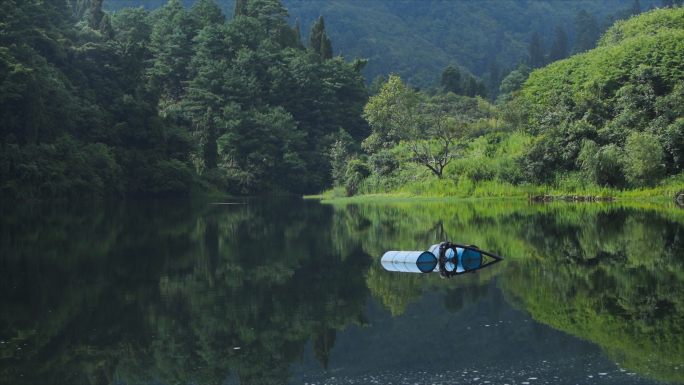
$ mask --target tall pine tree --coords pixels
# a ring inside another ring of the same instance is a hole
[[[322,15],[320,15],[318,21],[314,25],[311,30],[309,41],[309,48],[320,56],[324,60],[332,58],[332,46],[331,39],[328,38],[325,29],[325,23]]]
[[[565,32],[561,26],[557,26],[554,31],[554,39],[548,55],[548,61],[549,63],[564,59],[567,57],[568,44],[568,40],[567,36]]]
[[[81,20],[84,16],[86,12],[92,5],[91,0],[68,0],[71,7],[72,11],[78,20]]]
[[[312,26],[309,39],[309,48],[320,55],[321,39],[325,30],[325,23],[322,15],[320,15],[318,21]]]
[[[476,96],[479,96],[483,98],[483,99],[487,99],[488,95],[487,88],[487,84],[482,80],[481,80],[477,82]]]
[[[115,32],[111,24],[111,21],[109,15],[105,14],[104,14],[102,18],[101,22],[99,26],[99,30],[108,40],[112,40],[115,36]]]
[[[477,86],[477,81],[471,74],[464,83],[465,84],[464,89],[464,95],[470,97],[474,97],[476,96],[478,87]]]
[[[321,42],[320,55],[323,60],[327,60],[332,59],[333,53],[332,44],[331,39],[327,37],[327,35],[326,31],[323,31],[323,33],[321,37]]]
[[[456,67],[452,66],[447,66],[442,72],[440,81],[440,85],[444,93],[452,92],[455,94],[460,94],[461,90],[461,75],[459,71]]]
[[[208,107],[204,120],[204,133],[203,156],[204,162],[207,169],[210,170],[217,168],[218,161],[217,130],[211,107]]]
[[[543,41],[539,36],[538,31],[537,33],[536,29],[532,36],[529,49],[528,66],[533,69],[542,68],[545,64],[545,49]]]
[[[301,42],[301,36],[299,23],[298,19],[296,19],[293,28],[295,32],[297,41],[300,42]]]
[[[91,5],[87,21],[89,27],[94,30],[100,30],[100,25],[105,14],[102,10],[102,6],[103,0],[94,0]]]
[[[501,71],[499,67],[494,60],[490,59],[489,66],[489,75],[488,94],[491,95],[492,99],[496,99],[498,95],[498,91],[500,84],[500,75]]]
[[[576,32],[577,32],[575,44],[573,48],[573,54],[585,52],[596,47],[600,32],[600,28],[595,16],[583,9],[580,9],[575,21]]]

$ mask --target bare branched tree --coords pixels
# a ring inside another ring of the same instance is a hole
[[[453,159],[457,158],[464,147],[462,139],[466,134],[469,126],[468,122],[458,117],[452,117],[441,111],[430,115],[427,132],[428,139],[416,140],[408,143],[409,148],[413,151],[413,160],[418,163],[425,166],[436,175],[442,179],[444,169]]]

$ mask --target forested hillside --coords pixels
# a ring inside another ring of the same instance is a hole
[[[527,59],[530,40],[536,30],[544,41],[546,50],[553,44],[555,27],[561,27],[569,37],[568,51],[572,48],[576,34],[575,22],[577,13],[583,8],[600,22],[630,7],[632,0],[590,1],[405,1],[337,1],[316,0],[312,1],[285,1],[286,7],[306,25],[320,13],[330,22],[330,35],[335,42],[335,53],[341,52],[352,57],[356,56],[370,59],[365,75],[370,81],[379,75],[395,74],[409,83],[425,88],[438,85],[440,71],[450,64],[481,78],[490,72],[492,65],[514,69],[519,61]]]
[[[635,0],[591,0],[569,1],[547,0],[503,1],[497,0],[475,1],[411,0],[407,1],[387,0],[360,1],[308,0],[284,0],[283,4],[289,9],[291,26],[297,18],[301,26],[310,26],[323,14],[328,25],[328,34],[333,40],[334,57],[341,53],[350,58],[358,57],[370,59],[364,74],[369,82],[379,75],[393,74],[402,77],[405,82],[425,88],[438,85],[440,72],[449,64],[489,81],[492,72],[498,72],[492,80],[500,80],[500,72],[515,69],[520,61],[526,61],[532,37],[536,32],[545,49],[550,50],[556,38],[557,27],[568,37],[566,56],[577,42],[593,44],[601,31],[610,26],[614,20],[647,10],[651,6],[662,6],[663,0],[641,0],[635,8]],[[148,9],[155,9],[167,0],[105,0],[105,9],[112,10],[143,5]],[[222,0],[217,3],[230,18],[235,0]],[[303,40],[307,41],[309,33],[308,28],[302,28]],[[583,9],[587,20],[578,20],[578,14]],[[195,0],[183,0],[187,7],[191,6]],[[578,29],[581,34],[590,35],[588,41],[577,33]]]
[[[316,193],[333,186],[340,195],[393,191],[419,195],[482,196],[574,192],[608,195],[622,190],[680,186],[683,148],[682,9],[673,1],[661,1],[664,7],[613,25],[598,43],[599,22],[638,14],[644,8],[640,2],[383,2],[292,2],[290,11],[278,0],[241,0],[237,2],[130,0],[79,0],[31,1],[8,0],[0,3],[0,200],[14,200],[204,194]],[[367,29],[352,27],[360,19],[378,42],[396,39],[411,57],[394,56],[399,50],[369,51],[352,61],[341,55],[332,28],[357,30],[340,36],[343,45],[367,34]],[[399,19],[414,22],[409,29],[425,43],[434,38],[452,47],[458,59],[444,69],[438,59],[415,49],[399,31],[387,33],[380,29],[401,25]],[[417,75],[378,77],[366,88],[364,74],[394,70],[384,64],[371,71],[365,67],[386,60],[429,74],[440,86],[420,91],[413,82]],[[484,31],[504,31],[500,47],[483,37],[459,35],[477,30],[475,20],[487,27]],[[511,72],[472,52],[494,52],[518,63]],[[337,18],[338,27],[312,10],[354,11],[358,17]],[[562,20],[573,23],[579,32],[575,37],[553,21],[544,30],[534,22]],[[383,9],[398,22],[364,19]],[[452,21],[446,16],[481,15],[483,19]],[[118,8],[112,4],[150,7]],[[466,67],[484,77],[474,78]],[[553,42],[543,39],[552,30]],[[439,65],[426,68],[425,60]],[[501,75],[494,80],[487,72]]]
[[[104,13],[101,0],[87,1],[68,0],[30,1],[11,0],[0,3],[0,199],[86,198],[108,196],[175,195],[216,190],[238,194],[319,191],[330,184],[328,148],[339,136],[358,142],[369,134],[361,113],[367,98],[361,72],[366,62],[361,60],[350,63],[334,57],[322,17],[313,28],[308,50],[302,45],[299,30],[286,24],[287,11],[278,0],[256,0],[244,3],[229,23],[214,1],[200,0],[187,10],[179,0],[172,0],[152,13],[142,8],[126,8],[114,14]]]
[[[684,165],[684,8],[673,10],[657,10],[627,21],[618,22],[601,38],[598,49],[553,64],[531,74],[514,105],[521,113],[521,122],[525,130],[537,137],[524,162],[526,172],[541,181],[549,180],[555,172],[580,169],[595,183],[614,187],[651,185],[664,176],[681,173]]]
[[[517,83],[509,91],[510,102],[495,106],[481,99],[476,100],[445,91],[434,96],[408,88],[399,77],[392,77],[365,107],[364,115],[372,127],[372,133],[362,144],[368,155],[349,161],[345,175],[336,179],[340,195],[394,192],[413,195],[434,196],[479,196],[567,194],[598,195],[616,195],[625,190],[657,188],[643,194],[663,194],[673,196],[684,184],[684,7],[659,9],[616,23],[601,39],[597,48],[551,64],[534,72],[517,70],[503,80],[502,91],[508,83]]]

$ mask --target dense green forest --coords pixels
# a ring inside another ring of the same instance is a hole
[[[348,1],[340,2],[316,0],[312,1],[285,1],[286,6],[306,25],[322,13],[330,23],[330,35],[335,43],[335,52],[370,59],[365,74],[369,81],[380,75],[395,74],[411,84],[425,89],[439,85],[439,73],[449,65],[493,83],[504,73],[516,68],[519,61],[527,61],[530,39],[536,31],[547,49],[553,44],[555,28],[561,28],[568,37],[569,51],[576,39],[575,17],[583,8],[600,23],[618,17],[626,17],[622,13],[632,5],[633,1],[496,1]],[[645,9],[649,4],[642,1]]]
[[[289,9],[291,25],[297,20],[303,26],[313,25],[321,14],[326,18],[328,35],[332,38],[335,57],[339,52],[350,57],[356,56],[369,59],[368,65],[364,72],[368,83],[380,75],[395,74],[411,84],[426,88],[439,85],[439,71],[450,65],[494,83],[500,76],[516,68],[519,61],[527,61],[528,47],[534,34],[538,33],[539,42],[548,50],[556,40],[557,28],[567,37],[566,55],[576,44],[592,45],[601,31],[608,27],[616,20],[671,2],[659,0],[635,2],[631,0],[603,0],[559,1],[555,0],[515,1],[440,1],[420,0],[414,1],[378,0],[371,1],[283,0],[285,7]],[[103,7],[113,12],[126,7],[154,9],[164,4],[167,0],[105,0]],[[579,27],[576,19],[579,11],[584,9],[587,21],[596,23],[596,29]],[[232,15],[235,0],[223,0],[218,3],[226,15]],[[310,33],[303,28],[302,35],[306,42]],[[183,0],[189,8],[196,0]]]
[[[616,195],[667,195],[671,197],[684,187],[684,125],[684,8],[655,9],[625,21],[619,21],[602,36],[596,48],[550,64],[534,71],[524,64],[504,78],[497,104],[451,93],[449,67],[442,74],[442,92],[435,95],[410,88],[400,77],[391,76],[370,99],[364,110],[364,116],[372,127],[372,134],[362,142],[365,154],[350,157],[345,170],[334,175],[337,189],[332,191],[334,196],[393,192],[400,194],[431,196],[523,196],[551,194]],[[337,168],[344,169],[343,161]]]
[[[238,194],[273,192],[301,193],[319,191],[330,184],[328,148],[339,136],[359,141],[368,135],[368,126],[360,116],[367,97],[361,72],[366,62],[360,59],[350,63],[339,57],[333,57],[322,17],[313,26],[308,50],[300,42],[299,28],[286,24],[287,11],[278,0],[250,1],[228,22],[214,1],[200,0],[187,9],[177,0],[173,0],[154,11],[128,8],[112,14],[102,12],[102,1],[60,1],[2,1],[0,31],[0,138],[2,148],[0,182],[2,199],[85,198],[89,197],[188,194],[193,189],[204,191],[218,190]]]
[[[286,2],[290,11],[278,0],[244,0],[218,4],[211,0],[132,1],[70,0],[26,2],[10,0],[0,4],[0,200],[214,194],[317,193],[333,186],[335,196],[387,192],[418,195],[485,196],[546,194],[552,192],[615,195],[625,190],[651,188],[645,195],[664,195],[681,188],[683,140],[681,10],[674,1],[663,1],[653,10],[610,27],[595,47],[600,33],[615,19],[624,19],[645,10],[640,2],[525,2],[484,2],[479,9],[471,2]],[[404,35],[352,27],[376,25],[360,16],[382,11],[405,21],[394,23],[380,17],[377,25],[410,25],[430,41],[442,41],[450,60],[441,61],[419,50],[411,51],[421,62],[395,58],[393,49],[365,50],[360,42],[370,34],[381,41]],[[490,25],[489,33],[503,33],[502,41],[457,33],[454,28],[471,23]],[[327,33],[333,26],[314,10],[337,11],[358,14],[358,19],[336,16],[341,46]],[[531,25],[520,21],[541,13],[552,15],[548,25]],[[382,60],[401,61],[423,74],[400,69]],[[487,15],[467,21],[459,21],[463,14]],[[428,56],[437,68],[420,64]],[[478,55],[474,52],[496,52],[498,56]],[[433,22],[436,15],[445,15],[444,22]],[[439,84],[421,91],[418,85]],[[350,60],[347,51],[362,57]]]

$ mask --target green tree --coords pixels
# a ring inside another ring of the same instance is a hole
[[[330,151],[331,165],[332,166],[331,173],[334,186],[344,186],[348,162],[351,160],[351,156],[349,148],[351,143],[353,143],[352,138],[343,130],[341,130]]]
[[[460,72],[456,67],[452,66],[447,66],[442,72],[440,79],[440,86],[443,92],[452,92],[457,95],[461,93],[461,76]]]
[[[623,165],[626,177],[629,183],[635,187],[642,187],[651,186],[662,177],[663,173],[662,161],[663,151],[656,137],[647,133],[635,132],[628,137],[625,146],[625,155],[622,160]]]
[[[630,8],[630,16],[638,15],[638,14],[642,13],[642,7],[639,0],[634,0],[634,2]]]
[[[324,30],[323,33],[321,37],[321,42],[320,55],[322,60],[327,60],[332,59],[333,55],[332,43],[330,38],[328,38],[326,33]]]
[[[596,17],[582,8],[578,13],[575,20],[576,37],[572,52],[574,54],[585,52],[595,47],[599,37],[600,29]]]
[[[477,80],[471,75],[470,75],[465,79],[464,80],[463,91],[463,95],[466,96],[471,97],[475,97],[477,94],[478,87]]]
[[[153,57],[148,68],[148,73],[153,77],[164,92],[164,97],[174,102],[180,101],[184,93],[184,83],[188,77],[188,67],[192,54],[192,46],[191,42],[195,32],[191,30],[192,24],[190,16],[179,0],[171,0],[165,6],[154,11],[151,15],[153,27],[149,47]]]
[[[624,175],[621,163],[624,155],[622,149],[613,144],[603,147],[599,147],[593,140],[585,140],[577,159],[581,170],[588,179],[600,186],[622,187],[624,183]]]
[[[94,30],[99,30],[102,20],[105,15],[102,10],[102,6],[103,0],[93,0],[91,5],[89,9],[89,12],[88,16],[87,23],[90,28]]]
[[[370,96],[375,96],[379,94],[381,92],[383,85],[387,83],[388,79],[383,75],[379,75],[375,78],[374,78],[371,84],[368,89]]]
[[[111,24],[111,20],[108,14],[105,14],[103,17],[99,27],[99,31],[108,39],[106,40],[111,40],[115,38],[115,32]]]
[[[264,28],[268,36],[274,38],[284,28],[291,30],[287,25],[284,18],[290,17],[286,8],[285,8],[280,0],[249,0],[243,11],[245,16],[252,17],[258,20]]]
[[[490,59],[489,72],[488,93],[494,101],[497,98],[499,89],[501,82],[500,73],[501,75],[501,70],[494,60]]]
[[[549,169],[569,171],[582,163],[575,163],[584,139],[595,141],[602,154],[614,159],[614,151],[603,153],[609,149],[621,148],[626,150],[627,139],[635,133],[646,133],[656,138],[660,149],[653,148],[651,153],[660,160],[644,159],[647,168],[657,177],[681,174],[681,129],[677,122],[684,114],[682,106],[682,73],[671,59],[681,57],[684,26],[681,22],[684,9],[658,9],[617,23],[602,38],[598,48],[584,54],[574,56],[534,72],[524,85],[515,104],[521,113],[519,123],[525,126],[529,133],[537,136],[526,157],[535,170],[542,173]],[[628,168],[624,162],[620,162],[625,177],[632,187],[651,185],[656,181],[643,178],[644,173],[634,163]],[[601,184],[620,184],[603,180]],[[650,139],[640,138],[645,143],[650,143]]]
[[[211,107],[208,107],[204,120],[204,134],[203,157],[205,165],[208,170],[212,170],[216,168],[218,163],[217,130],[216,125]]]
[[[246,15],[246,6],[249,2],[251,0],[236,0],[234,6],[233,15],[233,19],[235,19],[239,16],[243,16]]]
[[[135,43],[142,42],[149,42],[152,31],[149,14],[142,6],[138,8],[125,8],[113,14],[112,19],[112,26],[115,32],[116,39],[121,42],[127,42],[129,38]]]
[[[196,25],[194,28],[198,31],[206,26],[214,24],[221,24],[225,23],[226,19],[218,5],[212,0],[197,0],[188,11],[190,17]]]
[[[320,15],[318,21],[312,26],[309,39],[309,49],[316,53],[324,60],[332,58],[332,46],[331,39],[328,38],[325,28],[325,23],[322,15]]]
[[[535,69],[543,67],[546,63],[545,62],[545,48],[543,40],[539,36],[538,31],[537,33],[536,29],[531,38],[529,49],[528,59],[527,63],[530,68]]]
[[[293,28],[294,29],[297,41],[301,43],[302,36],[301,35],[300,30],[299,19],[295,19],[295,22]]]
[[[531,70],[528,66],[522,64],[518,69],[513,71],[509,74],[502,80],[500,88],[500,92],[498,100],[499,103],[503,103],[508,101],[512,98],[512,93],[520,89],[525,82],[529,77]]]
[[[69,4],[71,5],[71,9],[77,20],[82,20],[88,10],[92,4],[92,0],[69,0]]]
[[[484,80],[479,80],[478,82],[477,80],[476,96],[478,96],[486,100],[488,96],[487,85]]]
[[[320,55],[321,41],[323,34],[325,30],[325,23],[322,15],[320,15],[318,20],[312,27],[310,33],[309,39],[309,43],[308,47],[315,52]]]
[[[371,175],[371,171],[370,167],[367,163],[360,159],[355,159],[348,162],[346,171],[345,176],[345,185],[348,198],[355,195],[359,187],[361,182],[366,178]]]
[[[22,2],[0,1],[0,145],[1,193],[3,197],[32,198],[65,196],[134,195],[186,193],[193,178],[189,165],[218,170],[205,176],[222,189],[235,185],[234,192],[291,191],[318,191],[331,182],[329,156],[337,134],[342,130],[351,136],[350,152],[360,152],[360,141],[369,135],[370,127],[361,116],[368,97],[362,72],[367,60],[358,59],[348,64],[342,57],[332,58],[332,44],[323,27],[317,53],[303,49],[295,30],[286,23],[287,11],[278,0],[250,0],[229,24],[213,0],[197,0],[188,11],[180,0],[174,0],[150,13],[141,8],[105,14],[95,23],[103,1],[69,0]],[[84,20],[77,23],[70,11],[84,10]],[[210,110],[213,124],[207,124],[206,112]],[[96,162],[102,163],[103,174],[98,171]],[[218,159],[214,146],[225,158]],[[84,161],[90,154],[95,162]]]
[[[561,26],[557,26],[554,31],[554,39],[549,52],[548,57],[548,62],[550,63],[567,58],[568,43],[568,39],[566,34],[564,30]]]
[[[369,160],[374,173],[382,177],[387,177],[392,175],[399,167],[400,163],[397,155],[397,151],[389,150],[384,150],[379,152],[372,155]]]
[[[414,161],[426,167],[440,179],[443,177],[444,168],[455,159],[463,148],[462,143],[459,143],[459,139],[465,136],[468,127],[468,123],[460,119],[447,116],[444,112],[437,111],[428,118],[427,129],[428,140],[420,139],[409,142],[408,145],[412,152]]]
[[[406,86],[399,76],[390,75],[388,81],[377,96],[372,97],[364,108],[363,116],[371,126],[372,132],[370,136],[363,141],[362,145],[365,150],[372,154],[380,150],[395,147],[400,141],[419,137],[422,131],[420,117],[418,113],[419,101],[419,94]]]

